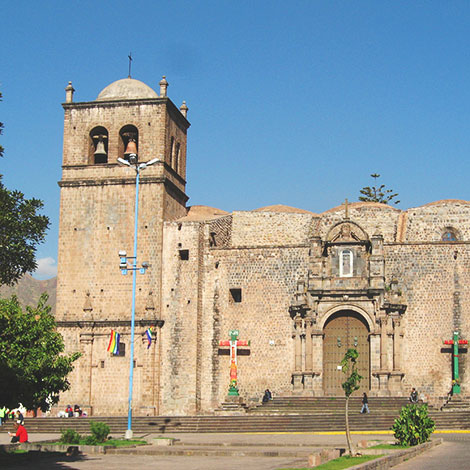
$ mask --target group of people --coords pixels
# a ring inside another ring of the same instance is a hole
[[[24,416],[25,410],[20,403],[20,406],[16,409],[11,410],[4,406],[0,408],[0,426],[3,425],[6,420],[11,419],[15,420],[14,424],[15,428],[15,433],[9,432],[8,433],[12,438],[10,443],[19,443],[28,442],[28,434],[24,425]]]
[[[86,416],[86,413],[83,412],[79,405],[76,404],[72,409],[71,405],[67,405],[65,411],[59,411],[58,413],[58,417],[66,417],[64,418],[72,417],[79,417]]]
[[[9,419],[17,421],[20,420],[22,425],[24,422],[24,414],[25,412],[22,407],[20,407],[16,409],[11,410],[9,409],[5,406],[3,406],[0,410],[0,426]]]

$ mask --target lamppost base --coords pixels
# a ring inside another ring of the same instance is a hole
[[[127,429],[125,433],[125,439],[129,440],[133,438],[133,431],[131,429]]]

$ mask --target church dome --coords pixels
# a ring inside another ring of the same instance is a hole
[[[157,94],[154,90],[144,83],[138,80],[130,78],[126,78],[115,81],[103,89],[99,94],[96,101],[125,100],[156,98],[158,98]]]

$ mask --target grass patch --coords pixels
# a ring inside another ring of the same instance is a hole
[[[6,452],[10,453],[8,454],[21,454],[28,453],[28,451],[24,449],[16,448],[18,449],[14,449]]]
[[[148,443],[144,440],[138,440],[116,439],[109,439],[104,442],[92,444],[98,446],[105,446],[122,447],[140,445],[144,445]],[[64,445],[68,446],[79,445],[88,445],[85,438],[81,438],[78,444],[65,444],[59,441],[53,442],[44,442],[40,444],[55,445]]]
[[[363,456],[356,457],[344,456],[330,461],[324,464],[315,467],[316,470],[340,470],[344,469],[376,459],[382,457],[382,455],[375,456],[367,455],[361,455]],[[280,470],[310,470],[307,468],[285,468]]]
[[[411,446],[404,446],[397,444],[377,444],[379,445],[375,445],[368,448],[373,449],[406,449],[410,447]]]

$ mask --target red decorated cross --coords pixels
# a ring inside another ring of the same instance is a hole
[[[237,348],[240,346],[250,346],[250,341],[243,340],[238,340],[239,330],[229,330],[230,340],[220,341],[219,346],[230,346],[230,383],[228,395],[231,396],[239,396],[238,386],[237,367]]]

